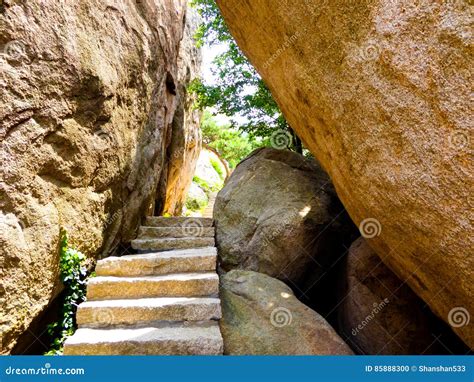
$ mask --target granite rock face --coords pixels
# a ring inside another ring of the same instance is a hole
[[[345,268],[339,283],[345,286],[343,296],[338,307],[340,329],[349,345],[355,350],[363,354],[380,355],[448,354],[449,350],[436,340],[432,330],[437,320],[424,303],[406,284],[395,276],[384,264],[363,238],[359,238],[350,247]],[[441,340],[445,340],[446,334]]]
[[[169,156],[167,178],[163,177],[163,181],[166,186],[164,208],[155,212],[160,213],[167,213],[173,216],[179,216],[183,211],[187,193],[191,185],[200,154],[201,148],[201,132],[200,128],[201,112],[194,107],[195,96],[187,92],[187,85],[200,74],[202,59],[200,49],[195,45],[194,34],[199,25],[199,16],[195,10],[188,8],[188,12],[186,17],[185,34],[180,47],[180,53],[178,61],[178,84],[177,89],[178,105],[172,125],[172,140],[167,152]]]
[[[192,123],[185,123],[178,139],[173,140],[178,120],[195,121],[197,116],[188,116],[182,91],[188,67],[197,69],[199,57],[185,57],[198,52],[189,49],[191,42],[183,42],[184,19],[187,11],[186,2],[92,0],[73,2],[7,0],[0,6],[0,99],[0,255],[2,263],[1,290],[1,309],[2,353],[10,352],[18,338],[60,291],[58,275],[58,247],[60,226],[67,229],[72,244],[92,259],[107,254],[116,246],[133,238],[144,215],[152,212],[154,200],[161,203],[165,199],[167,171],[171,155],[180,149],[189,152],[193,143],[199,147],[199,134]]]
[[[324,265],[336,260],[338,254],[328,249],[327,244],[332,233],[337,231],[337,236],[341,236],[344,228],[341,217],[345,211],[338,200],[328,176],[317,163],[291,151],[263,148],[255,151],[239,164],[217,196],[214,211],[214,216],[216,227],[216,239],[222,270],[245,269],[260,272],[284,281],[300,282],[308,272],[324,272]]]
[[[370,244],[392,271],[424,300],[438,316],[450,324],[467,345],[474,348],[474,298],[474,258],[471,251],[474,247],[472,190],[473,184],[471,93],[472,31],[472,10],[468,1],[391,1],[307,0],[259,1],[217,0],[223,16],[240,47],[261,74],[293,129],[329,173],[339,197],[354,221],[370,239]]]

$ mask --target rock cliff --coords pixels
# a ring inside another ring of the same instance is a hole
[[[119,244],[134,238],[141,219],[166,200],[167,181],[180,175],[168,165],[175,152],[184,168],[191,166],[199,140],[195,114],[189,115],[183,92],[184,84],[199,66],[198,52],[191,48],[190,33],[183,33],[187,10],[185,0],[169,1],[142,0],[136,1],[95,0],[60,2],[49,0],[21,1],[2,1],[0,9],[0,91],[1,95],[0,114],[0,210],[1,308],[2,353],[10,352],[17,339],[60,291],[58,275],[58,243],[60,226],[67,229],[73,245],[93,259],[107,254]]]
[[[178,65],[178,78],[179,84],[177,88],[178,106],[173,122],[172,140],[167,152],[169,160],[167,178],[163,177],[163,183],[166,187],[164,205],[162,210],[158,208],[157,213],[167,213],[174,216],[179,216],[183,211],[187,194],[192,182],[192,178],[196,168],[201,149],[201,133],[200,126],[201,112],[195,108],[195,96],[187,92],[187,85],[199,75],[202,62],[200,51],[197,47],[193,37],[199,25],[199,17],[196,11],[190,8],[186,18],[185,35],[181,44]]]
[[[474,268],[472,227],[473,215],[471,191],[473,184],[471,99],[471,7],[467,1],[362,0],[357,2],[346,0],[305,0],[259,1],[217,0],[223,15],[239,45],[263,77],[292,127],[330,175],[339,197],[355,222],[383,261],[426,302],[437,315],[450,324],[469,346],[474,347],[474,326],[469,316],[474,313],[473,284]]]

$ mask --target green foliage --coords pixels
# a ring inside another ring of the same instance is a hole
[[[293,137],[293,146],[297,151],[301,151],[301,144],[299,140],[292,132],[287,122],[265,83],[237,46],[226,25],[214,0],[193,0],[192,5],[196,7],[202,18],[203,22],[195,36],[199,45],[208,44],[225,46],[226,50],[215,58],[214,63],[218,80],[216,85],[205,84],[201,79],[194,80],[188,88],[197,95],[197,107],[201,109],[213,106],[219,113],[229,117],[232,125],[249,134],[250,138],[270,138],[275,132],[283,130],[291,132]]]
[[[214,169],[218,174],[221,180],[225,180],[225,176],[224,171],[220,162],[217,160],[213,158],[210,158],[210,163]]]
[[[203,141],[205,144],[218,152],[222,158],[226,160],[231,168],[235,168],[238,163],[246,157],[254,150],[259,147],[265,145],[265,141],[261,139],[259,140],[249,137],[248,134],[243,133],[234,128],[229,125],[219,125],[210,112],[206,110],[204,113],[201,125],[203,136]]]
[[[219,191],[220,189],[219,185],[212,185],[212,186],[205,180],[196,175],[193,178],[193,182],[194,182],[208,195],[213,192]]]
[[[63,345],[66,339],[73,334],[76,328],[75,317],[78,305],[85,300],[86,288],[86,269],[83,265],[85,260],[85,256],[81,252],[69,247],[67,234],[65,230],[61,230],[60,251],[60,278],[64,286],[63,296],[64,300],[61,310],[60,317],[58,321],[48,325],[48,334],[53,338],[50,350],[44,355],[58,355],[62,354]]]
[[[190,212],[202,212],[202,211],[207,205],[209,200],[192,198],[188,196],[186,199],[185,206],[186,206],[186,210]]]
[[[205,208],[208,204],[209,200],[209,196],[212,190],[212,188],[207,181],[203,180],[199,176],[195,175],[193,178],[193,183],[197,184],[202,191],[204,191],[204,195],[197,194],[194,192],[189,191],[185,201],[186,211],[187,214],[190,214],[194,212],[198,212],[202,213]]]

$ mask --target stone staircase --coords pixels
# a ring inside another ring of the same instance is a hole
[[[215,247],[213,222],[211,218],[159,217],[149,217],[139,231],[138,238],[132,242],[132,246],[139,254],[105,258],[97,263],[96,272],[97,276],[89,280],[87,288],[87,300],[78,307],[77,315],[78,331],[65,342],[64,354],[71,355],[218,355],[223,353],[223,342],[218,323],[221,316],[221,310],[218,289],[219,280],[216,271],[217,252]]]
[[[212,192],[209,198],[208,204],[204,210],[203,213],[203,217],[208,218],[213,218],[213,214],[214,206],[216,199],[217,195],[217,191],[213,193]]]

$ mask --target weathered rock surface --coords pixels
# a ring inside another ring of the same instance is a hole
[[[393,274],[384,264],[363,238],[359,238],[350,247],[345,270],[341,279],[341,285],[345,285],[342,301],[338,308],[339,314],[340,328],[349,344],[357,351],[363,354],[377,355],[430,354],[444,352],[439,343],[435,340],[430,331],[434,317],[421,299],[404,283]]]
[[[256,150],[247,158],[239,164],[217,197],[214,210],[214,216],[216,228],[216,239],[221,267],[225,270],[238,268],[256,271],[284,280],[298,282],[307,270],[312,268],[316,272],[322,271],[321,265],[328,260],[321,258],[337,254],[321,250],[324,245],[324,240],[333,230],[341,228],[338,219],[344,210],[338,201],[327,174],[314,162],[294,152],[265,148]]]
[[[173,141],[174,125],[181,118],[187,121],[185,106],[184,116],[178,117],[176,111],[182,98],[178,94],[183,85],[178,82],[184,78],[178,67],[191,60],[196,60],[187,67],[197,67],[198,59],[179,56],[187,1],[161,2],[149,0],[139,1],[89,0],[80,2],[32,1],[7,1],[0,5],[0,97],[2,101],[0,107],[0,254],[2,265],[1,292],[1,308],[2,353],[10,352],[18,337],[58,293],[58,243],[60,225],[68,230],[72,244],[91,257],[107,252],[120,242],[127,242],[135,236],[141,219],[155,199],[164,199],[162,183],[170,155],[182,145],[185,151],[190,151],[199,134],[186,122],[178,142]]]
[[[192,182],[187,194],[186,199],[186,209],[194,211],[199,210],[207,205],[209,201],[209,199],[205,191],[201,188],[200,188],[198,184],[194,182]]]
[[[351,350],[328,323],[318,314],[297,300],[290,288],[280,281],[266,275],[250,271],[234,270],[221,277],[220,294],[222,306],[221,332],[224,339],[224,354],[237,355],[294,355],[306,354],[323,355],[352,354]]]
[[[218,4],[237,42],[265,80],[292,127],[330,175],[341,200],[357,225],[367,219],[375,219],[381,224],[370,244],[392,270],[429,304],[433,311],[447,322],[461,309],[469,315],[474,314],[474,258],[471,253],[474,247],[472,191],[474,171],[472,159],[471,74],[470,66],[472,61],[471,34],[472,12],[468,1],[370,1],[285,0],[277,2],[270,0],[251,1],[217,0]],[[454,328],[467,344],[474,348],[474,325],[472,319],[455,323]]]
[[[180,47],[180,54],[178,62],[178,84],[177,89],[178,105],[173,122],[172,140],[168,152],[169,157],[167,178],[163,178],[166,185],[164,208],[156,213],[167,213],[173,216],[179,216],[182,212],[199,156],[201,148],[201,133],[200,126],[201,112],[194,107],[195,97],[187,92],[186,85],[199,75],[202,61],[201,52],[196,46],[194,35],[199,23],[199,17],[194,9],[189,8],[187,13],[184,34]]]
[[[201,151],[196,168],[195,175],[199,178],[206,181],[211,188],[219,188],[221,187],[226,176],[224,175],[226,170],[219,157],[214,152],[205,148]],[[222,177],[218,172],[214,166],[219,166]]]

